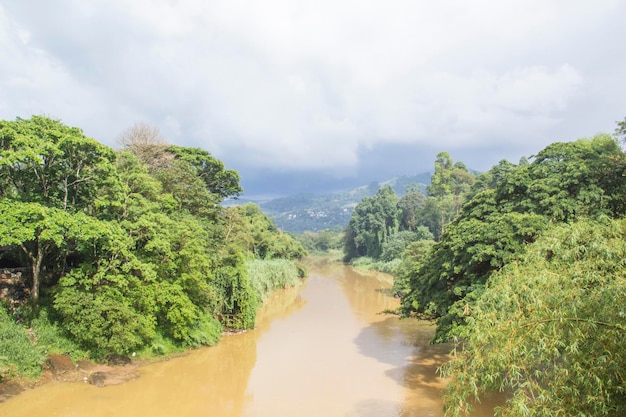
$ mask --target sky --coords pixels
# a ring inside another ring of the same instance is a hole
[[[157,128],[169,143],[206,149],[241,174],[245,195],[308,192],[352,182],[382,180],[398,175],[413,175],[432,169],[436,153],[445,151],[474,170],[486,170],[504,158],[516,163],[522,156],[529,157],[554,141],[569,141],[603,132],[611,133],[626,113],[626,1],[616,0],[265,0],[261,1],[225,0],[0,0],[0,120],[43,114],[81,128],[86,135],[115,148],[117,136],[135,123],[146,123]]]

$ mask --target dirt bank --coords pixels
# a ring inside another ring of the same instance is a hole
[[[138,368],[147,361],[136,361],[113,365],[99,364],[87,360],[83,360],[73,363],[69,357],[65,355],[60,355],[52,354],[49,358],[41,378],[35,382],[22,379],[11,379],[0,382],[0,403],[24,391],[53,381],[64,382],[80,382],[87,383],[101,387],[104,386],[120,384],[138,377]]]

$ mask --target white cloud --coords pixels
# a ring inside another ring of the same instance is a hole
[[[387,143],[425,143],[444,147],[501,146],[503,138],[532,153],[552,139],[547,136],[620,118],[612,113],[601,119],[597,106],[626,104],[606,83],[600,83],[607,60],[624,60],[611,43],[624,38],[623,25],[613,27],[615,16],[626,11],[626,6],[617,1],[516,0],[507,2],[450,0],[437,2],[421,0],[392,1],[304,0],[230,1],[104,0],[89,2],[12,1],[0,7],[0,55],[9,58],[0,60],[0,118],[46,113],[83,128],[90,135],[111,145],[117,134],[139,120],[158,126],[171,141],[205,148],[240,164],[284,169],[299,168],[341,169],[357,166],[359,150]],[[579,116],[585,100],[596,109],[594,120],[584,122]]]

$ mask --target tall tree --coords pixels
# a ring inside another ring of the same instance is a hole
[[[451,175],[451,192],[453,196],[454,206],[454,215],[457,216],[466,200],[466,197],[470,191],[475,181],[474,175],[470,173],[466,166],[461,161],[454,164]]]
[[[465,201],[465,197],[469,192],[474,181],[474,176],[471,174],[463,163],[458,162],[454,164],[450,156],[447,152],[440,152],[437,156],[435,162],[435,170],[431,178],[431,185],[427,187],[428,196],[433,198],[436,203],[428,206],[435,207],[439,217],[437,221],[439,230],[432,230],[437,238],[442,237],[446,225],[451,222],[453,218],[459,214],[461,207]]]
[[[118,143],[122,149],[135,155],[149,167],[152,172],[157,169],[168,167],[175,155],[166,151],[168,144],[161,134],[158,128],[145,123],[137,123],[122,132],[117,138]]]
[[[34,116],[30,119],[18,119],[13,122],[0,120],[0,174],[11,187],[0,192],[3,196],[16,198],[25,201],[38,202],[65,210],[93,210],[95,201],[115,171],[115,153],[109,148],[92,139],[85,137],[80,129],[66,126],[59,121],[40,116]]]
[[[489,286],[468,314],[470,323],[462,332],[463,347],[444,368],[450,380],[445,397],[446,416],[470,415],[471,404],[488,392],[507,391],[507,401],[500,409],[499,415],[506,416],[616,416],[626,414],[626,352],[623,348],[626,325],[624,314],[624,300],[626,292],[626,278],[624,260],[626,256],[626,225],[624,221],[584,221],[553,227],[529,247],[528,253],[521,259],[506,266],[491,278]]]
[[[167,151],[173,153],[175,157],[189,164],[193,169],[196,174],[204,183],[209,192],[216,195],[221,199],[239,196],[243,192],[239,182],[240,177],[237,171],[226,169],[223,162],[212,156],[209,152],[199,148],[192,148],[176,146],[168,146]]]
[[[8,245],[17,247],[24,254],[31,269],[31,297],[34,303],[38,303],[39,297],[42,271],[45,259],[51,264],[54,258],[64,257],[75,248],[78,241],[88,239],[95,233],[92,218],[81,213],[71,214],[57,208],[47,207],[37,203],[16,202],[5,199],[0,199],[0,245]]]
[[[373,197],[365,197],[356,207],[346,228],[344,253],[347,260],[361,256],[366,256],[377,258],[382,254],[383,243],[393,234],[399,230],[398,197],[390,186],[382,187]]]
[[[438,337],[444,340],[449,337],[457,324],[462,324],[465,311],[469,308],[493,272],[522,255],[527,245],[535,240],[550,223],[574,221],[582,217],[600,218],[623,216],[626,212],[626,205],[623,197],[626,193],[626,157],[613,138],[607,135],[599,135],[592,139],[584,139],[568,143],[555,143],[540,151],[532,163],[520,166],[509,172],[497,185],[496,189],[489,189],[478,193],[463,207],[459,216],[447,228],[446,233],[433,249],[429,262],[422,265],[412,276],[411,291],[403,301],[404,314],[413,312],[438,316]]]
[[[399,226],[401,230],[415,231],[416,227],[418,227],[418,223],[417,212],[425,206],[426,202],[426,197],[418,190],[409,190],[398,202],[398,208],[400,211],[400,222]]]

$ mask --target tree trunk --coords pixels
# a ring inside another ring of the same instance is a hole
[[[39,297],[40,277],[41,270],[41,266],[43,259],[43,254],[39,250],[34,259],[33,258],[32,273],[32,280],[31,299],[35,305],[38,301]]]

